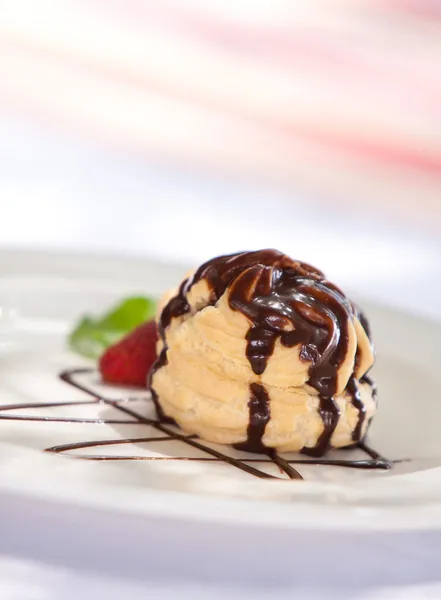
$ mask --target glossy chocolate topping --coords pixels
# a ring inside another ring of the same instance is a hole
[[[359,318],[361,324],[369,336],[369,329],[366,319],[335,285],[327,281],[323,273],[308,264],[296,261],[275,250],[261,250],[218,257],[203,264],[191,278],[184,280],[176,296],[171,299],[162,312],[159,324],[159,333],[164,345],[160,358],[153,369],[152,374],[166,363],[167,347],[165,333],[173,318],[187,314],[191,311],[187,296],[192,287],[200,281],[205,279],[210,289],[209,305],[214,305],[224,293],[228,291],[228,299],[231,309],[239,311],[249,319],[250,326],[246,336],[247,343],[246,354],[253,372],[257,375],[262,375],[273,352],[277,339],[286,347],[300,346],[299,358],[310,364],[308,384],[318,392],[320,401],[319,410],[323,423],[323,432],[314,448],[304,448],[304,452],[314,456],[321,456],[326,452],[340,416],[339,408],[333,397],[336,393],[339,369],[347,356],[349,340],[349,326],[354,318]],[[250,416],[247,440],[239,446],[254,452],[261,452],[264,447],[262,441],[267,423],[270,419],[268,393],[262,384],[254,383],[250,385]],[[361,399],[356,378],[352,376],[346,389],[352,398],[354,407],[359,411],[359,420],[353,436],[355,442],[360,440],[366,411]],[[358,348],[355,361],[357,367],[360,357]],[[154,398],[160,411],[160,398]]]

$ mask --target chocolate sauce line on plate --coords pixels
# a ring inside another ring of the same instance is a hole
[[[80,449],[128,443],[139,443],[165,441],[173,441],[173,437],[168,437],[137,438],[126,440],[114,440],[83,442],[56,446],[46,449],[46,451],[58,454],[63,454],[70,458],[101,461],[124,460],[169,461],[210,462],[219,462],[220,458],[210,457],[174,457],[154,456],[92,455],[79,455],[71,454],[71,452]],[[391,468],[392,463],[380,457],[374,460],[369,460],[361,459],[352,461],[348,460],[332,459],[300,460],[302,459],[285,459],[276,453],[272,453],[271,458],[249,458],[245,459],[247,463],[274,463],[292,479],[302,479],[301,475],[290,465],[312,465],[333,466],[363,469],[380,469],[387,470]]]
[[[357,445],[362,450],[370,456],[375,461],[383,461],[390,462],[385,459],[376,451],[368,446],[364,441],[360,441]]]
[[[38,403],[38,408],[56,407],[63,406],[88,405],[92,405],[96,404],[96,400],[87,400],[83,401],[63,402]],[[21,404],[0,405],[0,412],[22,409],[31,408],[35,408],[37,404],[33,403],[25,403]]]
[[[189,445],[206,453],[221,461],[225,462],[241,470],[260,478],[273,478],[273,476],[258,470],[237,459],[224,454],[197,441],[187,437],[172,430],[162,424],[158,423],[154,426],[161,431],[169,434],[172,439],[182,441]]]
[[[245,462],[262,462],[262,459],[256,459],[250,458],[245,461],[233,458],[218,451],[214,450],[195,440],[178,433],[162,423],[146,419],[134,411],[121,406],[117,404],[113,404],[114,407],[124,411],[133,416],[141,422],[146,422],[151,425],[170,436],[170,440],[177,440],[182,441],[207,453],[212,455],[212,458],[191,459],[193,460],[210,461],[223,461],[260,478],[270,478],[273,477],[257,469],[251,467]],[[359,460],[354,461],[336,460],[311,460],[287,461],[283,460],[285,468],[285,462],[289,464],[314,464],[331,465],[355,468],[388,468],[378,461],[380,459],[387,463],[386,459],[382,459],[379,455],[375,454],[373,461]],[[84,371],[73,370],[64,372],[62,379],[71,385],[76,386],[75,375]],[[268,462],[274,462],[278,457],[277,453],[273,451],[271,456],[269,457]],[[287,473],[291,478],[298,478],[299,474],[294,470],[291,474]],[[83,386],[83,390],[92,395],[94,395],[93,391],[89,390]],[[373,452],[367,446],[363,446],[364,452]],[[185,460],[185,457],[177,457],[178,460]],[[69,450],[65,446],[64,451]]]
[[[0,420],[18,421],[51,422],[65,423],[102,424],[133,424],[133,422],[127,420],[105,419],[72,418],[45,417],[10,415],[0,415]],[[37,404],[33,406],[39,408],[41,407]]]
[[[314,448],[304,448],[304,453],[315,456],[322,456],[330,446],[331,439],[340,418],[340,410],[334,399],[337,387],[339,369],[346,357],[349,343],[349,326],[353,318],[359,317],[361,324],[370,336],[366,319],[335,285],[326,280],[322,272],[305,263],[294,261],[287,256],[274,250],[264,250],[255,252],[246,252],[217,257],[203,264],[191,278],[183,281],[176,296],[171,299],[162,312],[158,328],[163,345],[161,356],[153,367],[150,380],[154,400],[160,419],[164,417],[157,394],[154,389],[154,375],[167,361],[167,346],[165,333],[173,318],[180,317],[191,311],[186,295],[193,286],[203,279],[209,284],[211,296],[209,304],[214,305],[228,288],[229,307],[244,314],[251,322],[246,337],[246,354],[253,372],[260,377],[264,372],[278,339],[283,346],[291,348],[300,344],[300,359],[310,363],[308,384],[319,393],[319,410],[323,423],[323,431]],[[261,382],[250,384],[249,421],[246,441],[240,444],[240,449],[261,452],[265,447],[263,441],[266,425],[270,418],[269,409],[265,412],[264,387]],[[359,419],[354,436],[354,442],[361,438],[365,416],[365,408],[357,389],[352,392],[353,405],[359,410]],[[356,362],[361,358],[357,348]],[[257,392],[256,384],[262,388]]]
[[[59,445],[46,449],[47,452],[59,453],[81,449],[85,448],[96,447],[134,443],[138,443],[166,441],[171,440],[170,436],[165,436],[159,437],[130,438],[126,439],[108,440],[92,441],[80,442],[69,444]]]
[[[268,455],[273,463],[274,463],[279,467],[281,471],[286,473],[290,479],[295,479],[302,480],[303,478],[298,471],[291,466],[292,462],[289,461],[280,456],[277,452],[273,450],[272,452],[268,452]]]
[[[77,381],[72,381],[72,375],[86,375],[96,371],[93,369],[86,367],[82,368],[79,368],[63,371],[58,375],[59,379],[92,397],[94,399],[89,401],[89,403],[100,402],[110,405],[114,404],[127,403],[139,400],[141,398],[127,396],[123,398],[113,399],[98,395],[91,389]],[[97,371],[97,382],[100,383],[99,375]],[[116,390],[119,386],[114,386]],[[30,407],[35,405],[29,404]]]
[[[116,403],[111,403],[114,407],[136,418],[138,422],[148,424],[167,434],[174,440],[181,441],[202,451],[222,461],[230,464],[241,470],[260,478],[272,478],[273,476],[252,467],[242,462],[206,446],[185,435],[176,432],[169,428],[158,420],[147,419],[131,409]],[[64,371],[60,376],[62,380],[75,387],[79,387],[73,377],[77,374],[86,372],[84,370],[78,370]],[[78,388],[95,397],[94,391],[89,390],[84,386]],[[105,398],[101,398],[102,402],[107,402]]]
[[[216,457],[159,457],[104,455],[73,455],[69,453],[79,449],[134,443],[150,443],[175,440],[174,433],[170,431],[170,435],[163,436],[91,441],[59,445],[46,449],[46,451],[58,454],[63,454],[72,458],[107,461],[116,460],[130,460],[173,461],[216,462],[231,458],[218,452]],[[274,451],[268,452],[268,458],[251,458],[243,459],[248,463],[274,463],[278,466],[293,479],[301,479],[300,474],[290,466],[293,464],[335,466],[366,469],[390,469],[392,464],[364,443],[357,445],[374,459],[372,460],[356,459],[358,460],[325,459],[307,460],[283,458]],[[179,437],[186,437],[186,440],[195,439],[193,435]],[[198,444],[199,449],[202,444]]]
[[[156,429],[165,435],[154,437],[147,437],[111,440],[84,441],[50,447],[45,451],[58,454],[71,458],[100,461],[146,460],[155,461],[165,460],[170,461],[211,462],[223,462],[259,478],[278,478],[252,466],[252,464],[274,463],[292,479],[298,479],[302,476],[290,465],[320,465],[367,469],[385,469],[390,468],[391,464],[363,442],[355,445],[369,455],[372,459],[350,460],[320,459],[305,460],[297,459],[286,459],[280,456],[274,451],[265,450],[267,457],[258,458],[236,459],[205,445],[193,436],[181,434],[157,420],[145,418],[130,408],[121,404],[124,400],[120,401],[99,396],[91,389],[77,381],[76,376],[92,372],[92,369],[75,369],[62,372],[59,376],[65,383],[83,391],[94,398],[93,400],[72,402],[52,403],[45,402],[8,405],[0,407],[0,413],[10,410],[15,410],[27,408],[39,408],[76,405],[106,404],[131,416],[132,420],[97,419],[93,420],[72,419],[64,418],[63,422],[79,423],[77,422],[135,425],[148,425]],[[174,457],[112,456],[108,455],[76,455],[71,453],[79,449],[136,443],[152,443],[166,441],[179,441],[196,448],[210,456],[195,458],[182,456]],[[21,416],[20,420],[37,420],[32,416]],[[6,419],[15,415],[0,414],[0,419]]]
[[[171,441],[176,440],[176,434],[172,430],[169,435],[162,437],[136,438],[132,439],[81,442],[56,446],[47,449],[46,451],[58,454],[67,453],[68,457],[81,458],[89,460],[182,460],[200,461],[200,458],[172,457],[150,457],[100,456],[92,456],[86,455],[72,456],[69,452],[80,449],[130,443],[143,443],[148,442]],[[196,442],[191,442],[194,436],[182,436],[178,434],[179,441],[184,441],[197,448],[214,456],[208,460],[226,462],[260,478],[272,478],[272,476],[256,469],[250,466],[234,459]]]
[[[31,408],[54,408],[62,406],[72,406],[95,405],[98,400],[88,400],[86,401],[60,402],[26,403],[0,406],[0,420],[31,421],[78,423],[107,424],[127,424],[131,422],[127,420],[107,419],[77,418],[65,417],[35,416],[8,414],[3,413],[10,411],[21,410]]]
[[[292,479],[303,479],[295,469],[290,470],[290,465],[316,465],[342,467],[346,467],[354,469],[364,469],[368,470],[379,469],[387,470],[392,467],[392,463],[385,461],[359,460],[354,461],[336,460],[283,460],[284,464],[275,463]],[[164,461],[170,461],[212,463],[221,462],[217,458],[205,456],[198,458],[187,456],[139,456],[105,455],[81,454],[77,456],[69,453],[69,449],[60,452],[55,445],[53,450],[47,448],[46,452],[53,452],[56,454],[62,454],[66,457],[81,460],[110,461],[114,460],[119,461],[127,460]],[[246,463],[263,463],[261,464],[276,462],[269,459],[259,458],[248,458]],[[393,464],[406,461],[405,460],[399,461],[393,461]]]

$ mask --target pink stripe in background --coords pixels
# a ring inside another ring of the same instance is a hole
[[[380,7],[384,5],[388,6],[398,11],[403,11],[420,16],[426,17],[431,19],[436,18],[441,18],[441,3],[437,0],[377,0]]]
[[[380,63],[373,60],[358,48],[353,47],[359,40],[350,32],[341,32],[324,37],[322,30],[310,28],[306,30],[293,23],[289,25],[281,24],[277,27],[251,27],[228,21],[223,22],[203,17],[190,11],[182,10],[182,4],[173,6],[173,10],[165,11],[165,4],[142,2],[138,0],[115,0],[109,4],[101,0],[95,0],[91,3],[101,9],[107,5],[107,18],[122,18],[135,30],[153,26],[163,30],[170,30],[201,42],[210,47],[220,48],[227,56],[243,55],[257,63],[263,60],[276,67],[289,68],[294,76],[296,68],[316,69],[324,77],[331,80],[337,76],[349,78],[369,84],[382,84],[381,91],[390,91],[394,101],[407,102],[417,99],[424,103],[419,107],[427,110],[430,106],[439,113],[441,100],[441,77],[435,78],[410,70],[399,72],[385,60]],[[400,85],[412,92],[405,98],[398,93]],[[351,53],[347,48],[352,44]]]
[[[251,114],[243,113],[239,110],[233,111],[234,115],[259,126],[262,125],[286,135],[300,139],[304,138],[322,145],[335,151],[363,157],[373,160],[435,173],[441,176],[441,155],[433,157],[416,148],[408,148],[389,143],[365,140],[360,137],[348,137],[341,134],[328,135],[322,132],[295,126],[286,121],[278,121],[275,115],[272,120],[262,118],[257,120]],[[104,67],[98,68],[92,63],[84,62],[80,59],[73,61],[66,57],[49,53],[49,60],[62,64],[65,68],[74,68],[78,71],[86,70],[93,74],[110,78],[118,82],[130,85],[136,89],[146,87],[150,90],[174,97],[181,101],[190,102],[227,113],[231,112],[231,107],[218,103],[211,103],[204,100],[187,92],[175,93],[174,90],[155,81],[131,76],[125,72],[121,72],[111,67]],[[47,54],[43,47],[19,45],[34,61],[39,54]],[[4,55],[11,53],[15,44],[4,39],[0,43]]]
[[[342,1],[332,11],[324,0],[305,3],[274,2],[274,11],[261,3],[239,2],[231,5],[214,2],[165,0],[161,2],[130,0],[64,2],[42,1],[47,19],[27,17],[28,0],[19,0],[0,21],[0,43],[4,59],[0,64],[2,103],[55,122],[90,132],[104,143],[111,141],[177,161],[184,161],[224,172],[242,170],[249,177],[277,177],[326,196],[349,196],[358,185],[374,196],[404,194],[404,202],[426,204],[433,215],[439,215],[441,161],[441,23],[426,17],[440,9],[436,3],[397,2]],[[321,188],[317,172],[326,173]]]

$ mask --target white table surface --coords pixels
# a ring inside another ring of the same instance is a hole
[[[0,243],[3,247],[87,251],[171,259],[194,264],[214,254],[246,248],[274,246],[321,267],[342,287],[440,320],[441,316],[441,241],[435,233],[399,228],[396,223],[382,221],[378,215],[338,214],[330,209],[319,209],[309,199],[288,197],[280,192],[256,189],[250,184],[227,182],[137,161],[51,134],[38,127],[6,117],[0,121]],[[93,598],[173,598],[383,598],[441,598],[441,533],[373,535],[272,532],[189,524],[175,528],[169,521],[114,518],[110,515],[25,500],[5,495],[0,497],[0,596],[1,600]]]

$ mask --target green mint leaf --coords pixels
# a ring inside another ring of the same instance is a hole
[[[151,319],[155,317],[156,303],[152,299],[144,297],[132,297],[123,301],[114,309],[102,317],[101,323],[104,328],[109,328],[113,329],[130,331],[141,323]]]
[[[84,316],[75,327],[69,337],[69,346],[75,352],[85,357],[95,359],[99,358],[106,349],[141,324],[154,318],[156,309],[156,302],[150,298],[144,297],[132,297],[126,299],[99,319],[88,316]]]

